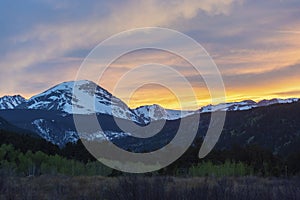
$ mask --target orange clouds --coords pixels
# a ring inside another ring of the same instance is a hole
[[[82,15],[76,16],[76,11],[83,8],[80,4],[55,2],[50,4],[54,9],[45,13],[45,20],[32,21],[31,25],[19,32],[14,29],[1,33],[0,64],[1,69],[0,80],[0,95],[20,93],[27,97],[31,96],[61,82],[74,79],[82,61],[91,49],[99,43],[113,34],[129,29],[139,27],[154,26],[167,27],[184,32],[206,47],[221,71],[226,88],[227,101],[234,101],[247,99],[260,100],[266,98],[284,98],[300,96],[300,32],[299,15],[300,3],[285,1],[238,1],[230,0],[220,1],[212,0],[174,1],[170,2],[154,0],[148,1],[121,1],[116,4],[108,2],[104,5],[94,2],[93,9],[84,11]],[[132,107],[156,103],[168,108],[180,108],[179,101],[175,93],[163,85],[150,84],[135,88],[136,85],[144,80],[161,81],[169,82],[183,100],[183,108],[195,109],[199,106],[211,103],[209,92],[201,75],[184,59],[166,52],[146,50],[130,53],[117,59],[105,73],[99,84],[125,101]],[[152,71],[164,66],[169,66],[187,79],[196,95],[187,92],[189,86],[183,85],[182,80],[175,74],[167,70],[161,70],[161,77],[157,77]],[[103,63],[91,63],[91,68],[87,76],[97,74]],[[135,73],[135,77],[129,77],[125,82],[121,80],[130,71],[140,67]],[[124,41],[124,44],[140,43],[142,39],[137,37],[133,40]],[[194,51],[182,44],[182,51]],[[120,90],[115,91],[115,86],[119,83]],[[12,10],[13,14],[17,17],[19,12]],[[208,74],[210,70],[203,70],[202,74]],[[110,53],[112,47],[108,47],[108,51],[103,53]],[[8,26],[15,21],[7,21]],[[57,20],[48,19],[49,15]],[[118,47],[118,43],[113,46]],[[83,53],[73,53],[78,51]]]

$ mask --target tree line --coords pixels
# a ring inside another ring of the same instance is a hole
[[[0,131],[1,150],[0,155],[0,169],[7,174],[15,174],[25,176],[35,176],[43,174],[87,175],[103,175],[114,176],[127,175],[118,171],[110,169],[97,161],[85,148],[80,140],[76,143],[72,143],[68,144],[62,149],[42,139],[27,136],[1,130]],[[300,152],[295,152],[285,157],[278,156],[267,150],[255,145],[245,146],[233,145],[231,149],[221,150],[213,150],[208,156],[201,160],[198,157],[199,146],[202,144],[202,140],[198,139],[194,143],[179,159],[170,165],[156,172],[145,174],[148,175],[200,176],[239,176],[252,175],[268,177],[269,176],[294,176],[300,174]]]

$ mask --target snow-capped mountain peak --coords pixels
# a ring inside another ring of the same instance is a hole
[[[168,115],[167,111],[162,107],[156,104],[152,104],[154,105],[149,105],[141,106],[133,110],[134,113],[139,116],[147,123],[151,122],[151,120],[167,119]]]
[[[71,114],[85,114],[100,113],[105,114],[112,115],[116,117],[130,120],[140,122],[140,120],[126,104],[119,99],[115,97],[110,93],[93,82],[85,80],[78,81],[65,82],[55,86],[44,92],[33,97],[28,100],[27,105],[28,109],[56,110],[62,111]]]
[[[13,109],[22,104],[26,102],[26,99],[23,97],[19,95],[15,95],[13,96],[4,96],[0,98],[0,110],[7,109]]]
[[[141,106],[133,110],[135,114],[139,116],[143,119],[145,123],[148,123],[152,121],[153,120],[158,120],[162,119],[167,120],[174,120],[182,118],[195,113],[194,111],[185,111],[175,110],[165,109],[159,105],[155,104],[151,105]]]

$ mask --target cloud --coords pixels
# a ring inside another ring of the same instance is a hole
[[[174,21],[193,18],[197,15],[198,11],[202,11],[212,15],[219,14],[227,14],[233,0],[220,1],[172,1],[172,3],[165,1],[153,1],[130,1],[126,3],[121,3],[121,6],[113,6],[110,14],[99,17],[96,10],[89,17],[60,22],[43,24],[39,24],[31,30],[20,35],[14,36],[10,39],[15,44],[16,48],[13,52],[8,52],[0,64],[1,66],[5,65],[9,65],[15,68],[27,67],[33,64],[39,63],[62,55],[74,49],[92,47],[110,35],[121,31],[138,27],[151,26],[170,26]],[[57,7],[60,7],[59,2]]]
[[[1,20],[7,16],[11,16],[11,21],[3,21],[4,25],[9,25],[7,29],[7,35],[1,35],[1,39],[5,42],[6,46],[0,49],[3,53],[0,58],[0,66],[6,83],[6,87],[1,87],[1,93],[14,91],[18,85],[16,82],[23,82],[22,78],[12,76],[12,74],[21,72],[28,68],[37,68],[34,66],[49,66],[52,60],[59,59],[75,51],[82,49],[91,49],[101,41],[115,33],[132,28],[148,26],[165,26],[169,27],[174,23],[180,21],[188,20],[197,16],[198,12],[203,12],[209,15],[215,15],[228,14],[230,7],[234,0],[226,0],[221,2],[216,0],[210,1],[207,0],[203,1],[160,1],[156,0],[144,1],[139,1],[112,1],[112,3],[107,3],[107,1],[89,1],[83,4],[78,1],[47,1],[41,2],[29,1],[27,6],[19,6],[8,1],[6,2],[12,9],[8,12],[2,12]],[[17,21],[20,16],[25,22],[26,27]],[[17,32],[13,25],[21,27]],[[24,73],[24,79],[28,74]],[[45,81],[53,81],[46,78]],[[35,73],[32,69],[30,73]],[[36,76],[41,75],[36,72]],[[4,77],[12,77],[9,79]]]
[[[243,96],[243,99],[247,98],[249,99],[260,100],[264,98],[269,98],[282,97],[280,98],[292,97],[294,94],[294,97],[300,95],[295,92],[294,93],[290,92],[299,90],[299,85],[300,63],[297,64],[283,67],[275,70],[263,72],[258,74],[256,72],[255,74],[251,73],[238,75],[227,75],[223,76],[223,77],[229,98],[234,99],[234,94],[239,94],[239,96]]]
[[[284,96],[300,96],[300,90],[295,90],[291,91],[285,91],[283,92],[271,93],[271,95]]]
[[[4,1],[0,9],[0,23],[1,27],[0,40],[0,65],[1,69],[0,80],[0,94],[8,94],[21,93],[29,96],[54,84],[74,78],[82,60],[94,46],[111,35],[128,29],[147,26],[158,26],[176,29],[185,33],[193,38],[205,47],[214,59],[224,77],[229,98],[240,98],[245,97],[264,98],[263,95],[288,95],[283,92],[296,91],[300,83],[297,77],[299,73],[300,41],[299,37],[300,25],[299,21],[300,15],[300,4],[298,0],[276,1],[227,0],[221,1],[217,0],[167,1],[152,0],[146,1],[122,1],[118,0],[108,1],[97,1],[89,0],[82,4],[80,0],[52,1],[42,1],[30,0],[25,3],[14,3],[10,1]],[[201,103],[207,95],[201,88],[206,87],[196,73],[184,62],[157,52],[150,52],[119,60],[107,73],[107,77],[103,84],[108,89],[112,88],[113,80],[136,64],[141,64],[150,60],[155,60],[159,63],[169,65],[186,75],[198,92]],[[169,75],[167,79],[177,85],[178,79]],[[140,42],[139,37],[134,41],[126,41],[129,43]],[[107,53],[114,51],[112,47]],[[97,64],[93,70],[97,71]]]

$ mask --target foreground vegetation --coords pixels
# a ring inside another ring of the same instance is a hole
[[[156,172],[140,175],[125,174],[109,168],[96,161],[86,150],[80,142],[76,144],[68,144],[65,148],[61,149],[51,144],[37,138],[33,138],[25,135],[21,136],[13,133],[5,132],[0,130],[0,199],[144,199],[267,199],[300,199],[300,154],[296,152],[284,158],[279,157],[266,150],[256,146],[233,146],[232,149],[211,152],[205,159],[199,160],[197,156],[201,141],[196,141],[196,145],[192,147],[179,159],[171,165]]]
[[[29,149],[25,154],[11,145],[2,144],[0,147],[0,175],[7,176],[29,176],[52,175],[83,176],[112,176],[129,175],[127,174],[123,174],[109,168],[97,161],[90,161],[84,162],[72,159],[68,159],[58,155],[48,155],[40,151],[33,152]],[[189,163],[181,163],[182,159],[177,161],[177,162],[159,171],[146,174],[147,176],[160,175],[170,175],[194,177],[213,176],[219,177],[230,176],[241,176],[258,175],[261,170],[265,171],[269,171],[268,166],[264,164],[264,168],[260,170],[258,171],[251,165],[242,162],[238,162],[227,160],[223,163],[213,163],[211,160],[199,162],[195,164]]]
[[[300,199],[300,183],[299,179],[278,179],[250,177],[230,178],[214,178],[210,177],[194,178],[158,177],[127,176],[119,177],[79,177],[57,176],[40,176],[38,177],[29,177],[25,178],[11,177],[0,179],[0,199],[86,199],[125,199],[123,200],[141,199],[145,200],[150,199],[187,199],[191,200],[196,199],[243,199],[247,200],[254,199],[272,199],[276,200],[289,199]]]
[[[11,176],[38,176],[44,174],[61,174],[73,176],[86,175],[92,176],[95,175],[100,175],[105,176],[111,174],[112,170],[104,165],[97,161],[89,162],[85,163],[74,160],[67,159],[62,157],[58,155],[48,155],[40,151],[34,153],[30,150],[25,153],[15,149],[12,145],[3,144],[0,148],[0,173],[4,176],[10,175]]]

